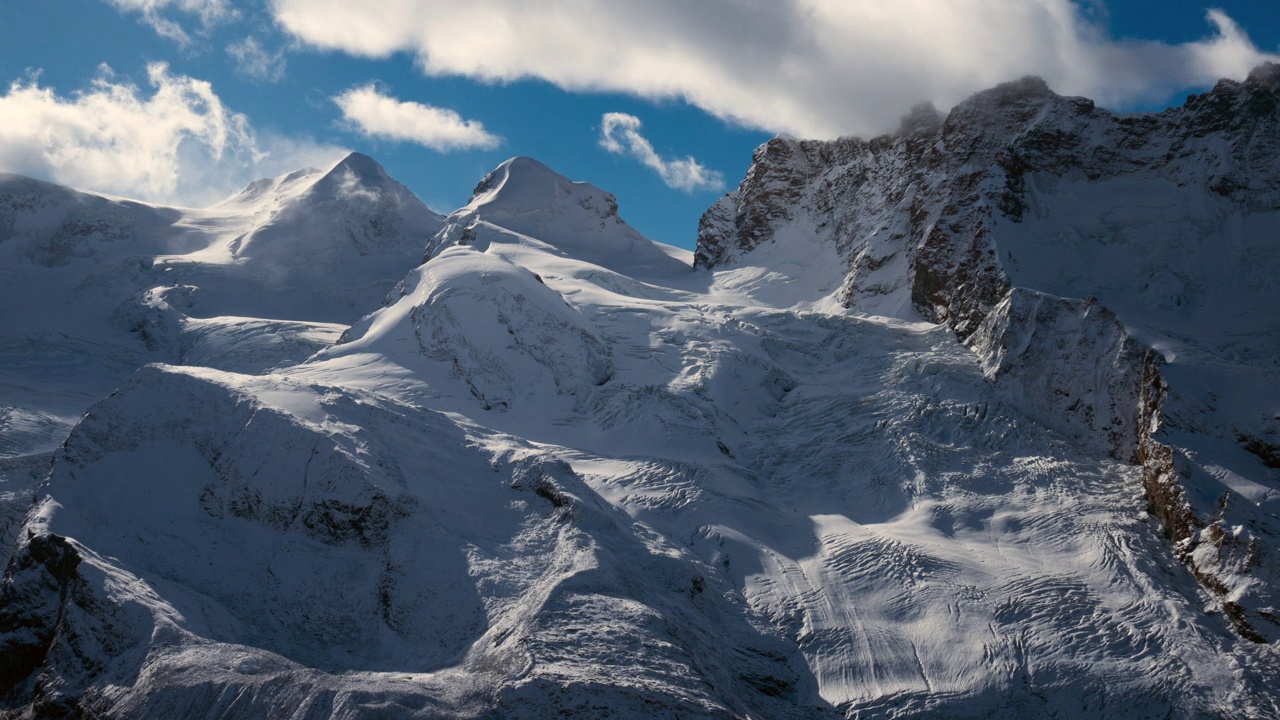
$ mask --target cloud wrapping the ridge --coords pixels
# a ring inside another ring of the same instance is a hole
[[[481,149],[494,149],[501,144],[502,138],[489,133],[479,121],[465,120],[456,112],[415,102],[399,100],[382,93],[372,84],[350,89],[332,98],[341,110],[345,119],[359,132],[368,137],[416,143],[439,151],[476,148]]]
[[[249,36],[226,46],[226,53],[236,62],[236,69],[239,74],[253,81],[274,83],[282,80],[285,74],[286,64],[283,51],[270,52],[264,49],[259,41],[254,36]]]
[[[120,11],[140,14],[142,21],[151,27],[160,35],[183,45],[190,44],[190,36],[179,23],[163,15],[162,11],[172,9],[199,17],[202,27],[207,28],[235,17],[239,14],[231,5],[230,0],[105,0]]]
[[[87,90],[62,97],[51,88],[38,85],[38,78],[15,82],[0,97],[0,168],[76,187],[156,202],[199,206],[225,198],[254,179],[280,174],[307,166],[323,166],[339,160],[346,150],[301,139],[255,134],[245,116],[227,109],[208,82],[172,74],[163,62],[148,65],[149,94],[130,82],[118,79],[105,64]]]
[[[923,99],[946,109],[973,92],[1027,74],[1042,75],[1057,92],[1087,95],[1108,106],[1157,101],[1182,88],[1209,84],[1221,77],[1241,78],[1252,67],[1275,56],[1260,52],[1228,16],[1216,10],[1208,13],[1205,39],[1183,44],[1117,40],[1089,20],[1072,0],[650,0],[565,0],[555,3],[530,3],[523,0],[386,0],[377,4],[327,0],[269,0],[277,25],[309,45],[374,58],[402,51],[415,54],[426,74],[463,76],[496,82],[538,77],[570,90],[618,91],[650,98],[681,98],[716,115],[749,126],[813,137],[892,130],[901,114]]]
[[[600,145],[611,153],[631,156],[658,173],[668,187],[688,192],[703,190],[721,190],[724,186],[724,178],[720,172],[708,169],[692,157],[668,160],[662,158],[640,131],[642,126],[639,118],[625,113],[612,112],[602,115]]]

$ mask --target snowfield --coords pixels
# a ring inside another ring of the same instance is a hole
[[[1021,82],[977,97],[947,118],[920,109],[878,149],[772,140],[740,188],[707,212],[696,254],[650,242],[623,223],[612,195],[519,157],[482,179],[470,204],[440,219],[362,155],[331,169],[256,183],[238,197],[203,211],[154,208],[9,177],[0,182],[0,245],[6,313],[0,332],[0,524],[10,555],[0,593],[0,716],[209,717],[1267,718],[1280,714],[1280,610],[1275,609],[1278,477],[1267,459],[1277,404],[1273,206],[1250,205],[1193,183],[1172,190],[1138,169],[1107,170],[1120,179],[1040,172],[1010,191],[978,157],[946,149],[976,112],[992,148],[1084,107]],[[917,164],[919,152],[960,155],[968,170]],[[1080,137],[1115,117],[1095,109]],[[1195,232],[1170,207],[1204,221]],[[992,242],[990,255],[955,242]]]

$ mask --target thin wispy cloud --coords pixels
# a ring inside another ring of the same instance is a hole
[[[148,90],[116,76],[105,64],[87,89],[66,96],[39,84],[38,76],[13,83],[0,97],[0,168],[68,185],[157,202],[199,206],[222,199],[250,181],[307,166],[322,166],[338,160],[346,150],[304,139],[256,133],[245,116],[226,107],[209,82],[171,73],[166,64],[154,63],[147,67]]]
[[[1181,89],[1228,77],[1241,78],[1255,65],[1278,56],[1259,50],[1227,14],[1209,11],[1204,39],[1180,44],[1115,40],[1070,0],[792,0],[787,2],[582,0],[553,4],[508,0],[404,0],[376,4],[315,0],[271,0],[270,8],[278,25],[306,44],[366,57],[384,57],[401,51],[416,55],[425,74],[465,76],[489,82],[539,78],[574,91],[620,91],[644,97],[683,99],[717,116],[749,126],[813,138],[890,130],[904,110],[925,99],[945,109],[975,91],[1030,73],[1042,76],[1060,93],[1088,95],[1109,106],[1158,101]]]
[[[410,101],[403,101],[384,94],[372,84],[348,89],[332,99],[355,130],[368,137],[414,143],[440,151],[467,149],[494,149],[502,143],[502,139],[486,130],[481,122],[464,119],[455,111]]]
[[[655,150],[650,141],[641,134],[641,121],[633,115],[614,112],[602,115],[600,145],[608,152],[632,157],[657,173],[668,187],[688,192],[703,190],[721,190],[724,186],[724,178],[720,172],[708,169],[692,157],[672,159],[664,159]]]
[[[202,28],[208,28],[237,17],[238,13],[229,0],[105,0],[120,11],[137,14],[143,22],[151,27],[160,35],[176,42],[182,46],[191,43],[191,37],[181,23],[171,17],[175,13],[182,13],[198,18]]]
[[[265,50],[257,38],[250,36],[226,46],[226,52],[235,61],[237,73],[256,82],[276,83],[285,78],[286,62],[282,49],[272,52]]]

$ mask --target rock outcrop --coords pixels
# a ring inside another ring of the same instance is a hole
[[[695,265],[699,268],[728,268],[791,227],[801,227],[837,249],[846,266],[838,301],[854,312],[894,315],[945,324],[978,352],[991,379],[1011,389],[1029,415],[1121,460],[1143,464],[1148,498],[1189,567],[1222,601],[1237,628],[1249,638],[1280,639],[1275,578],[1280,567],[1258,550],[1275,532],[1275,474],[1246,457],[1277,398],[1268,355],[1280,347],[1280,326],[1264,318],[1280,299],[1273,284],[1278,265],[1271,231],[1280,216],[1280,65],[1263,64],[1241,82],[1225,80],[1177,108],[1146,114],[1115,114],[1084,98],[1058,96],[1039,78],[1029,77],[979,93],[944,115],[925,105],[912,111],[893,135],[822,142],[775,138],[759,148],[741,186],[708,210],[701,220]],[[1237,446],[1205,468],[1189,435],[1228,436],[1234,431]],[[1209,410],[1189,399],[1199,392],[1239,394],[1244,384],[1268,389]],[[1173,359],[1173,387],[1163,377],[1166,355]],[[1192,429],[1175,440],[1165,428]],[[1223,483],[1223,472],[1246,481]]]

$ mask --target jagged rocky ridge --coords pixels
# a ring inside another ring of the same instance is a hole
[[[1122,115],[1099,108],[1086,98],[1058,96],[1032,76],[978,94],[944,115],[928,106],[916,107],[893,136],[820,142],[776,138],[760,148],[741,187],[711,208],[701,220],[695,265],[706,269],[730,266],[798,226],[836,248],[845,270],[837,301],[849,310],[945,323],[982,357],[986,375],[1012,392],[1024,412],[1122,460],[1142,465],[1147,496],[1183,560],[1214,594],[1241,635],[1260,642],[1280,639],[1279,558],[1267,550],[1279,532],[1278,430],[1276,278],[1280,277],[1274,229],[1280,218],[1280,66],[1265,63],[1241,82],[1222,80],[1213,90],[1160,113]],[[1165,382],[1170,372],[1186,385]]]
[[[1021,221],[991,203],[991,168],[944,157],[938,134],[965,111],[984,119],[963,129],[975,147],[998,146],[1075,104],[1028,80],[975,97],[944,120],[930,110],[912,114],[899,137],[821,144],[774,141],[760,153],[787,152],[786,168],[758,162],[742,188],[707,214],[699,256],[649,242],[621,221],[612,195],[519,157],[483,179],[467,207],[404,231],[402,281],[363,317],[344,316],[303,356],[262,353],[262,332],[220,330],[205,352],[146,366],[81,417],[39,483],[6,474],[12,552],[0,591],[0,716],[449,717],[1272,717],[1280,711],[1276,646],[1242,637],[1267,607],[1274,542],[1265,523],[1229,526],[1273,512],[1264,473],[1268,426],[1250,414],[1270,402],[1270,315],[1242,311],[1267,307],[1267,210],[1156,174],[1123,187],[1053,169],[1023,175]],[[270,255],[252,251],[258,241],[343,243],[362,234],[269,232],[272,197],[307,197],[308,174],[252,185],[240,199],[265,214],[167,210],[166,223],[237,216],[213,253],[253,276]],[[1138,461],[1166,452],[1148,485],[1197,503],[1230,481],[1242,497],[1212,511],[1223,540],[1173,546],[1162,536],[1176,502],[1150,502]],[[958,193],[933,257],[959,255],[933,305],[912,302],[921,238],[909,239],[917,196],[925,219],[936,211],[927,184]],[[899,158],[877,178],[922,177],[895,202],[865,166],[869,151],[842,165],[809,160],[839,148],[914,144],[938,154],[932,175]],[[1247,575],[1213,570],[1248,531],[1259,536]],[[256,318],[182,315],[180,339],[200,328],[242,328]],[[393,206],[348,205],[352,229],[399,216]],[[1237,292],[1203,261],[1223,246],[1239,271]],[[753,178],[786,176],[787,203],[752,189]],[[398,187],[357,156],[348,171],[385,189]],[[1181,253],[1148,257],[1150,225]],[[256,319],[288,317],[288,306],[260,296]],[[964,227],[984,232],[995,258],[965,246]],[[123,231],[113,247],[146,248],[146,236]],[[1101,243],[1116,253],[1103,265],[1085,251]],[[118,359],[122,368],[165,357],[143,353]],[[867,229],[855,243],[834,227]]]

